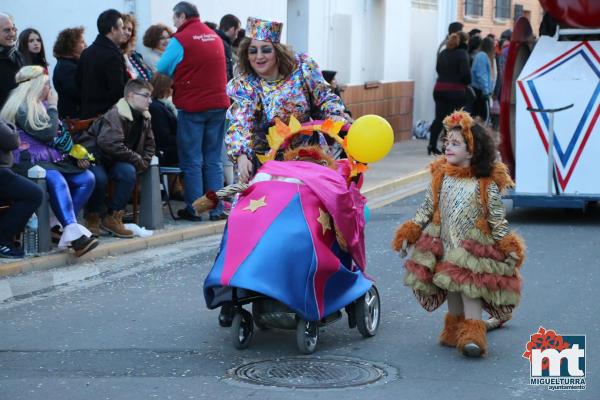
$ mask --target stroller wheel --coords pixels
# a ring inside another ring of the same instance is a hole
[[[374,285],[363,295],[363,296],[356,301],[355,308],[355,312],[357,328],[364,337],[371,337],[375,335],[379,325],[380,319],[380,299],[378,291]]]
[[[253,319],[251,313],[241,308],[236,310],[233,318],[232,325],[232,339],[234,347],[239,350],[246,349],[249,345],[253,335]]]
[[[302,354],[312,354],[315,350],[317,345],[318,339],[318,322],[305,321],[304,319],[299,319],[297,323],[296,334],[296,338],[297,346],[299,350]]]

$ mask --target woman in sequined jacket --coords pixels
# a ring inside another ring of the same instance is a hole
[[[404,256],[408,246],[414,245],[414,250],[405,265],[404,283],[411,288],[420,304],[428,311],[433,311],[447,299],[448,311],[439,341],[443,345],[457,348],[466,356],[479,357],[487,353],[486,330],[510,319],[513,309],[520,301],[521,281],[519,270],[524,258],[525,245],[519,235],[509,231],[501,196],[502,190],[513,185],[505,165],[496,160],[496,150],[493,140],[482,125],[474,123],[469,114],[463,111],[457,111],[443,119],[447,135],[445,155],[431,164],[432,182],[424,201],[417,211],[415,218],[402,224],[397,231],[393,243],[393,248]],[[482,309],[493,317],[487,323],[482,320]]]
[[[248,181],[260,164],[255,154],[265,154],[270,150],[266,137],[268,128],[274,124],[277,117],[287,124],[292,115],[302,123],[312,119],[330,119],[351,122],[351,118],[344,113],[344,105],[340,98],[333,92],[330,85],[325,81],[315,60],[306,54],[294,53],[286,46],[278,42],[283,24],[249,17],[246,32],[246,37],[240,44],[238,52],[239,60],[237,76],[227,84],[227,94],[232,100],[232,104],[227,113],[228,128],[225,139],[228,156],[236,162],[241,181]]]

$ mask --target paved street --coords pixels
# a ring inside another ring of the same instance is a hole
[[[558,210],[514,210],[509,215],[511,225],[522,233],[529,248],[529,258],[523,268],[524,287],[522,304],[506,327],[489,335],[489,357],[479,360],[465,359],[454,350],[438,346],[437,341],[443,318],[441,310],[428,314],[419,307],[408,290],[401,285],[401,261],[388,247],[397,223],[412,216],[422,194],[373,211],[367,230],[367,252],[370,272],[376,279],[382,298],[382,324],[376,337],[365,341],[356,330],[349,330],[345,319],[323,328],[315,357],[337,356],[380,363],[388,367],[388,377],[370,386],[329,390],[300,390],[267,388],[238,383],[227,377],[228,370],[252,361],[297,356],[294,333],[282,331],[257,331],[250,348],[242,352],[232,348],[229,329],[217,327],[217,312],[205,309],[201,288],[217,249],[219,237],[210,237],[111,258],[62,270],[64,284],[25,295],[0,305],[0,399],[87,399],[238,399],[252,397],[264,399],[419,399],[424,398],[501,399],[600,399],[600,374],[596,368],[600,341],[600,319],[597,315],[598,305],[592,302],[600,295],[600,207],[595,207],[586,213]],[[587,390],[583,392],[552,392],[543,387],[529,387],[529,363],[521,357],[526,343],[540,325],[563,334],[587,334]],[[25,276],[9,278],[25,288],[44,288],[37,280],[47,279],[49,272],[34,272]],[[84,276],[85,268],[97,268],[103,273],[87,280],[69,282],[72,276]]]

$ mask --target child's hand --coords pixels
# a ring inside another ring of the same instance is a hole
[[[90,162],[87,160],[77,160],[76,162],[78,167],[82,169],[88,169],[90,166]]]
[[[52,87],[48,93],[47,98],[48,106],[52,106],[56,107],[57,105],[58,99],[58,95],[56,91]]]
[[[517,254],[516,252],[512,251],[510,251],[505,261],[506,262],[511,265],[517,267],[515,266],[520,265],[519,262],[521,259]]]
[[[408,252],[408,242],[405,238],[402,243],[402,246],[400,250],[399,249],[400,256],[401,258],[405,258],[407,256]]]

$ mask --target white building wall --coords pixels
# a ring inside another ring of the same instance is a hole
[[[317,60],[321,68],[338,71],[337,80],[342,84],[354,84],[363,82],[362,78],[365,70],[365,58],[363,52],[365,39],[363,33],[365,29],[364,17],[365,13],[364,0],[304,0],[309,2],[309,25],[307,31],[309,47],[307,52]]]
[[[284,23],[284,29],[282,38],[286,38],[287,0],[230,0],[226,1],[206,0],[187,0],[197,6],[202,21],[209,21],[218,24],[222,16],[226,14],[232,14],[238,17],[242,23],[242,27],[245,28],[247,18],[251,16],[269,20],[276,20]],[[156,23],[161,22],[172,26],[172,9],[180,0],[137,0],[138,4],[145,4],[150,3],[151,13],[151,23]]]
[[[288,0],[287,13],[287,38],[281,38],[289,44],[293,44],[294,51],[308,53],[309,43],[308,31],[309,23],[309,4],[308,0]]]
[[[413,7],[411,13],[413,21],[419,22],[411,25],[411,38],[413,38],[413,43],[410,48],[410,55],[409,76],[415,82],[414,93],[414,121],[423,120],[432,121],[435,115],[435,107],[432,94],[434,85],[437,78],[437,74],[435,70],[437,48],[441,40],[438,40],[438,32],[437,27],[438,11],[435,9]],[[429,26],[437,29],[422,29],[422,26]]]
[[[414,95],[413,121],[421,120],[432,121],[435,116],[435,104],[433,100],[433,87],[437,78],[436,68],[436,54],[438,46],[447,34],[448,25],[456,19],[457,2],[442,0],[412,0],[410,28],[410,57],[408,65],[409,69],[409,78],[415,82]]]
[[[330,69],[338,71],[337,80],[343,84],[361,84],[367,81],[377,80],[382,81],[408,80],[408,59],[410,19],[410,0],[288,0],[288,6],[293,6],[297,13],[301,13],[304,6],[308,3],[308,27],[305,32],[288,32],[288,43],[298,50],[304,51],[304,37],[308,37],[308,53],[316,59],[322,69]]]
[[[419,26],[421,30],[428,25],[423,25],[418,21],[412,20],[410,0],[386,0],[384,14],[384,30],[383,34],[384,44],[382,56],[384,65],[383,78],[384,81],[405,81],[411,79],[409,71],[412,55],[410,49],[417,41],[417,37],[412,36],[411,31],[411,27]]]

